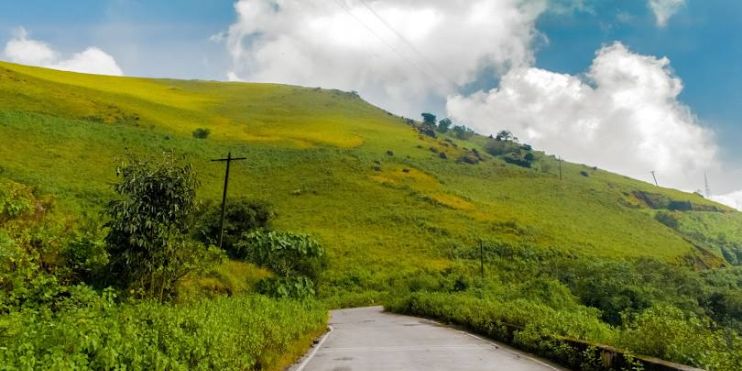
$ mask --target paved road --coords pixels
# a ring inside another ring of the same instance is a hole
[[[560,368],[508,347],[428,320],[382,312],[382,306],[332,311],[330,323],[332,330],[296,365],[290,370],[299,371],[315,371],[420,370],[495,370],[522,371],[561,370]]]

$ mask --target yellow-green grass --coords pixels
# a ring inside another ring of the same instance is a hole
[[[61,207],[72,210],[100,207],[113,196],[110,184],[115,181],[115,167],[129,153],[149,155],[172,150],[194,164],[202,183],[198,197],[216,200],[220,199],[224,166],[209,160],[231,153],[249,158],[233,165],[229,196],[266,200],[277,211],[276,228],[314,234],[328,249],[331,262],[325,281],[381,290],[385,283],[419,269],[443,269],[451,263],[451,252],[460,246],[482,239],[601,257],[653,256],[672,261],[696,254],[696,248],[681,235],[655,220],[654,213],[633,196],[634,191],[653,192],[674,199],[718,207],[724,214],[739,215],[696,195],[661,188],[582,165],[565,163],[560,181],[554,159],[543,155],[540,161],[551,169],[523,169],[484,154],[485,160],[475,166],[454,161],[469,147],[483,152],[484,137],[474,137],[470,142],[451,138],[456,148],[439,139],[422,137],[402,119],[368,104],[353,94],[330,90],[270,84],[225,83],[94,76],[0,63],[0,176],[27,183],[56,196]],[[201,127],[212,130],[208,139],[192,138],[192,130]],[[741,218],[724,218],[730,229],[740,228]],[[450,159],[442,159],[428,148],[446,151]]]

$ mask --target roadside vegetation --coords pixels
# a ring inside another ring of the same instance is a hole
[[[388,309],[450,321],[497,339],[503,324],[516,326],[511,343],[548,356],[559,356],[554,337],[612,345],[639,355],[650,355],[711,369],[737,370],[740,366],[742,214],[695,195],[661,188],[584,165],[572,164],[522,143],[505,129],[487,138],[456,122],[427,113],[418,120],[394,116],[368,104],[351,92],[266,84],[231,84],[91,76],[0,63],[0,363],[12,369],[66,368],[278,369],[295,358],[325,328],[327,308],[385,303]],[[224,168],[212,161],[229,151],[249,159],[232,167],[222,249],[218,245]]]

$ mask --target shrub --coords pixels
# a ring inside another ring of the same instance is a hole
[[[304,276],[315,279],[325,264],[325,252],[318,242],[313,239],[308,235],[288,232],[275,232],[255,231],[244,235],[243,239],[237,244],[237,252],[239,257],[271,270],[281,277]]]
[[[313,239],[307,235],[284,232],[275,232],[255,231],[244,235],[243,240],[238,243],[236,250],[237,255],[259,266],[267,268],[274,272],[278,277],[267,279],[259,285],[261,292],[280,297],[290,297],[301,298],[314,294],[314,281],[325,264],[325,253],[323,248]]]
[[[467,140],[471,138],[474,134],[474,131],[467,127],[462,125],[455,125],[451,130],[454,134],[455,137],[462,140]]]
[[[210,134],[210,130],[205,128],[196,128],[192,133],[193,137],[199,139],[207,139]]]
[[[235,250],[235,246],[245,232],[246,233],[260,229],[268,229],[274,214],[266,203],[242,199],[238,199],[227,203],[225,211],[223,243],[222,247],[230,257],[239,258],[238,254]],[[209,204],[204,207],[204,213],[198,217],[198,224],[196,228],[195,238],[205,243],[214,245],[218,244],[220,231],[221,205]]]

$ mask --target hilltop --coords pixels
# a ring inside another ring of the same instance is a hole
[[[739,262],[742,243],[742,214],[697,195],[658,187],[586,165],[566,163],[560,165],[554,157],[534,150],[534,166],[524,167],[488,153],[490,139],[476,135],[464,141],[451,134],[424,135],[419,124],[368,104],[355,93],[282,85],[97,76],[0,63],[0,178],[27,184],[55,198],[60,209],[74,211],[99,208],[111,197],[116,165],[128,154],[152,154],[169,150],[184,156],[196,167],[201,182],[200,199],[220,199],[224,166],[209,161],[231,152],[249,159],[233,166],[229,196],[267,201],[277,213],[276,227],[313,234],[327,247],[331,259],[326,281],[370,287],[420,269],[443,270],[454,261],[459,251],[481,239],[489,243],[585,256],[618,258],[650,256],[674,263],[713,267]],[[207,139],[196,138],[191,134],[200,127],[211,131]],[[493,116],[493,127],[501,126]]]

